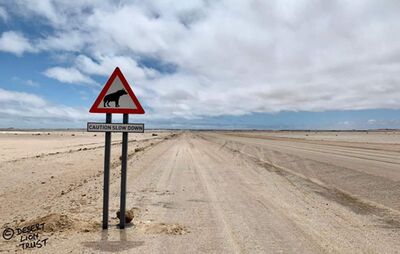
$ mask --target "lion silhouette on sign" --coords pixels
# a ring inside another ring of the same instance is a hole
[[[111,102],[115,102],[115,107],[120,107],[119,102],[120,97],[127,94],[127,92],[123,89],[122,89],[112,93],[111,93],[105,96],[103,100],[104,106],[105,107],[110,107],[109,103]]]

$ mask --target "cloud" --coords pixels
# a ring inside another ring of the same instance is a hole
[[[39,83],[30,79],[26,80],[22,79],[18,77],[15,76],[11,78],[12,80],[13,81],[17,83],[18,84],[19,84],[31,87],[37,87],[35,88],[42,86]]]
[[[59,127],[75,125],[81,127],[86,120],[95,117],[89,115],[85,109],[81,108],[75,108],[62,105],[55,105],[50,103],[41,97],[34,94],[3,89],[0,88],[0,116],[2,120],[0,127],[8,127],[7,123],[12,124],[12,126],[26,128],[49,127],[53,127],[57,126]]]
[[[20,56],[25,52],[34,52],[35,50],[34,48],[30,43],[28,39],[24,37],[21,33],[13,31],[6,31],[8,32],[3,32],[0,38],[0,51],[2,51],[12,53],[18,56]]]
[[[39,87],[40,85],[40,84],[36,82],[29,79],[24,83],[24,84],[31,87]]]
[[[18,1],[14,14],[33,20],[39,19],[49,30],[33,39],[35,49],[59,55],[68,52],[74,52],[71,59],[61,63],[63,67],[53,66],[44,72],[48,76],[66,83],[94,84],[91,75],[101,75],[105,79],[117,65],[124,71],[139,96],[151,110],[152,116],[161,118],[182,117],[190,119],[213,116],[286,111],[315,111],[383,108],[400,108],[400,32],[399,19],[400,5],[395,1],[324,1],[292,1],[288,0],[264,1],[186,1],[181,6],[168,1],[122,2],[88,0],[76,2],[47,0],[43,1]],[[22,50],[5,50],[17,54],[34,50],[27,39]],[[165,65],[174,67],[170,72],[162,71]]]
[[[63,19],[63,15],[58,15],[56,10],[55,1],[49,0],[23,0],[19,1],[16,1],[12,7],[22,15],[28,17],[32,17],[36,18],[40,17],[45,19],[51,22],[51,23],[55,23],[60,24],[62,19]],[[41,20],[36,20],[39,21]]]
[[[84,47],[85,43],[85,37],[82,33],[74,31],[63,31],[47,37],[39,39],[36,45],[37,49],[43,51],[57,51],[61,52],[66,51],[79,52]]]
[[[95,75],[109,76],[111,73],[117,66],[124,70],[126,75],[133,80],[140,81],[154,78],[158,75],[157,71],[150,68],[142,67],[139,66],[136,60],[135,60],[130,57],[123,56],[97,55],[93,59],[85,55],[79,55],[75,60],[75,66],[79,69],[88,74]]]
[[[0,5],[0,18],[4,20],[2,21],[8,21],[9,16],[8,15],[7,11],[2,7]]]
[[[53,78],[59,81],[65,83],[78,84],[83,84],[96,85],[95,81],[93,80],[89,77],[83,74],[78,70],[74,68],[53,67],[46,70],[44,73],[47,77]]]
[[[18,92],[2,89],[0,87],[0,100],[3,104],[3,106],[8,104],[11,103],[13,104],[16,103],[20,105],[30,105],[36,107],[42,107],[46,104],[44,100],[40,97],[36,95],[23,92]]]

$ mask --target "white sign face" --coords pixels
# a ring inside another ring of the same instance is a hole
[[[103,108],[110,108],[131,109],[137,109],[137,108],[132,99],[129,95],[122,83],[119,77],[117,76],[107,91],[105,96],[102,101],[99,105],[98,108],[102,109]]]
[[[144,124],[140,123],[130,123],[126,124],[120,123],[102,123],[88,122],[87,125],[87,131],[90,132],[121,132],[140,133],[144,133]]]

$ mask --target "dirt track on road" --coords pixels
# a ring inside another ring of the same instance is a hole
[[[42,234],[49,238],[48,245],[35,251],[51,253],[79,253],[108,252],[143,253],[397,253],[400,248],[400,206],[399,201],[400,157],[396,149],[380,150],[366,148],[360,143],[329,144],[325,142],[263,136],[257,137],[234,133],[212,132],[184,132],[176,134],[164,133],[156,137],[129,143],[127,207],[135,212],[134,225],[121,232],[116,226],[118,222],[115,213],[119,206],[119,196],[120,146],[118,142],[113,145],[110,196],[110,228],[107,232],[100,229],[102,206],[102,177],[103,147],[90,147],[73,152],[69,152],[5,162],[0,167],[1,180],[0,195],[0,224],[4,227],[16,227],[34,222],[41,221],[52,227]],[[19,251],[17,238],[10,241],[0,240],[0,250]]]

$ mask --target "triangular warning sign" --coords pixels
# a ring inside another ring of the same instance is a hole
[[[94,103],[89,111],[91,113],[112,113],[135,114],[143,114],[145,113],[142,107],[134,93],[130,87],[124,76],[119,68],[117,67],[112,74]]]

